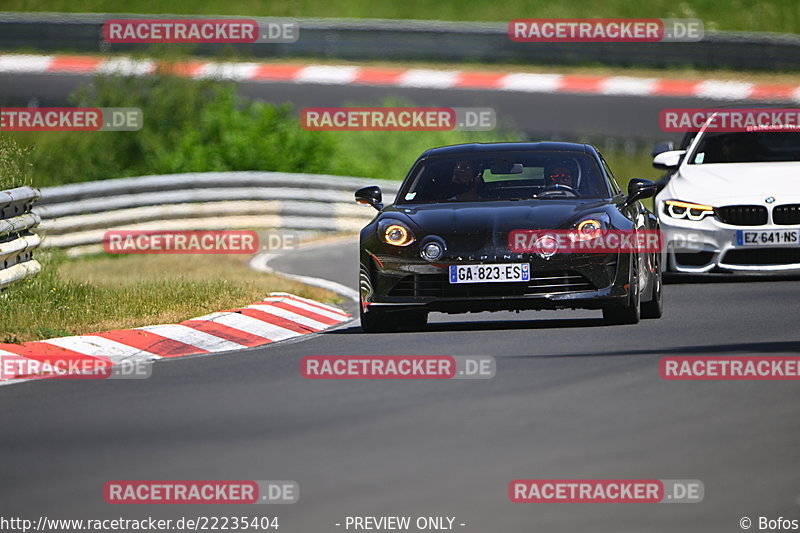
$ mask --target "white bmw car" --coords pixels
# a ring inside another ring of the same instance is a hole
[[[672,150],[660,153],[653,160],[654,167],[671,171],[666,183],[655,199],[655,207],[664,235],[664,250],[663,263],[668,271],[694,274],[715,272],[756,273],[800,272],[800,132],[714,132],[701,130],[682,150]]]

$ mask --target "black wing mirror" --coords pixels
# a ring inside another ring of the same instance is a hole
[[[625,201],[625,205],[629,205],[636,201],[655,196],[657,192],[657,185],[653,181],[639,178],[632,178],[628,185],[628,196]]]
[[[356,202],[362,205],[367,205],[371,206],[379,211],[383,209],[382,196],[381,189],[377,186],[369,186],[358,190],[355,193]]]

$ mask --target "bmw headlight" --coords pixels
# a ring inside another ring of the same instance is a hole
[[[676,200],[666,200],[663,212],[672,218],[679,219],[686,219],[694,221],[699,221],[704,219],[705,217],[714,215],[714,207],[706,205],[680,201]]]
[[[404,247],[409,245],[415,242],[415,238],[410,228],[405,224],[398,220],[387,219],[380,222],[378,228],[378,234],[382,241],[393,246]]]

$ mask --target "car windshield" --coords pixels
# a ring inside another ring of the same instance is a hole
[[[800,132],[793,132],[716,132],[703,134],[688,164],[746,163],[753,162],[777,162],[800,161]]]
[[[497,153],[461,154],[453,156],[432,157],[419,162],[401,190],[398,203],[429,203],[562,198],[606,198],[611,195],[606,179],[595,159],[588,154],[579,152],[553,152],[519,153],[499,152]]]

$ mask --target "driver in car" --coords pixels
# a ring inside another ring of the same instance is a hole
[[[549,163],[544,170],[544,189],[558,190],[560,188],[567,187],[575,191],[577,184],[577,170],[574,162],[567,160],[558,160]]]
[[[452,190],[461,191],[448,199],[452,201],[476,201],[480,199],[479,190],[484,183],[481,166],[469,160],[462,160],[455,164],[451,180]]]

